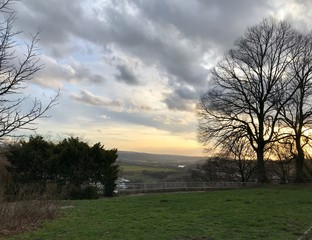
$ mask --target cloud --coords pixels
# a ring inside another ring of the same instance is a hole
[[[65,56],[75,50],[76,38],[91,43],[102,48],[102,54],[105,55],[108,51],[112,58],[117,56],[113,54],[123,54],[130,58],[137,58],[146,65],[155,65],[162,74],[167,77],[170,83],[182,83],[190,85],[199,90],[204,86],[207,80],[208,71],[204,66],[204,57],[208,51],[211,56],[219,54],[232,44],[234,39],[242,33],[248,23],[252,24],[262,18],[263,14],[269,10],[266,2],[243,0],[244,4],[237,4],[230,1],[192,1],[182,4],[178,0],[168,1],[161,0],[141,1],[130,1],[124,0],[116,1],[96,2],[88,6],[83,5],[83,1],[76,0],[68,2],[54,0],[52,4],[46,1],[30,0],[26,3],[18,4],[24,11],[20,11],[21,17],[27,20],[22,22],[21,27],[42,25],[43,30],[41,36],[42,45],[54,56]],[[117,73],[115,79],[131,85],[137,85],[142,82],[129,65],[118,64],[114,67]],[[78,77],[82,75],[88,71],[81,71]],[[92,76],[96,79],[101,79],[101,76]]]
[[[157,115],[153,120],[160,122],[166,125],[186,125],[190,123],[186,120],[188,119],[175,117],[169,116],[165,116]]]
[[[40,62],[43,66],[43,69],[36,73],[35,78],[34,76],[33,82],[42,86],[50,88],[62,88],[64,82],[67,82],[79,84],[99,84],[105,82],[105,78],[100,74],[95,71],[96,70],[90,69],[95,66],[88,66],[88,64],[75,61],[71,59],[65,63],[59,62],[55,59],[51,57],[45,55],[40,58]]]
[[[125,65],[119,65],[116,67],[119,72],[119,73],[115,75],[115,76],[117,80],[125,83],[131,85],[138,85],[140,84],[139,81],[130,68]]]
[[[167,106],[169,110],[189,111],[193,111],[193,108],[191,106],[192,102],[184,100],[184,101],[178,96],[175,94],[168,94],[164,101]]]
[[[118,101],[113,101],[107,98],[100,96],[95,95],[90,92],[86,90],[81,90],[79,94],[80,95],[72,95],[72,98],[77,101],[81,102],[95,106],[106,108],[119,109],[121,108],[122,104]]]
[[[58,0],[29,0],[16,2],[17,18],[15,27],[24,31],[17,42],[19,43],[29,36],[29,32],[35,33],[41,27],[39,44],[42,50],[41,62],[45,65],[44,69],[36,74],[33,82],[45,88],[63,88],[63,99],[58,109],[67,109],[66,114],[60,110],[56,113],[61,117],[54,116],[58,125],[62,122],[70,123],[76,119],[94,119],[99,122],[104,121],[107,128],[113,124],[118,124],[124,127],[131,126],[144,126],[173,133],[189,132],[196,135],[196,118],[194,114],[194,107],[200,96],[209,86],[209,70],[227,50],[232,47],[234,40],[243,35],[247,27],[256,24],[264,18],[272,15],[292,22],[297,28],[310,31],[312,14],[308,10],[312,4],[306,0],[290,0],[286,2],[282,0],[242,0],[238,1],[228,0],[197,0],[191,1],[171,0],[135,0],[98,0],[92,1],[74,0],[70,1]]]

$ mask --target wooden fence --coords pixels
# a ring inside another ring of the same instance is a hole
[[[122,194],[123,193],[127,194],[138,193],[163,192],[189,191],[203,191],[223,189],[233,189],[253,187],[257,187],[259,184],[255,182],[159,182],[155,183],[122,183],[118,184],[116,189],[118,193]]]

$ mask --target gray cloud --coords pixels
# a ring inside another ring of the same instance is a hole
[[[137,77],[136,77],[131,69],[125,65],[117,65],[117,67],[116,67],[119,72],[119,73],[115,75],[115,78],[119,81],[127,83],[125,84],[134,85],[139,85],[140,83]]]
[[[108,4],[103,4],[102,8],[87,16],[83,10],[82,1],[64,1],[58,0],[50,1],[30,0],[21,7],[29,11],[20,11],[23,29],[27,26],[41,26],[43,30],[41,36],[42,44],[49,48],[52,54],[59,56],[70,53],[72,49],[68,46],[73,36],[89,41],[106,49],[112,45],[119,48],[126,53],[140,58],[144,63],[158,66],[160,70],[169,77],[170,81],[183,82],[200,88],[205,84],[208,71],[201,64],[203,54],[208,51],[221,52],[245,29],[248,23],[252,24],[260,19],[267,10],[267,5],[265,1],[245,0],[239,4],[234,1],[219,1],[215,0],[205,1],[190,1],[182,3],[176,0],[170,1],[161,0],[141,1],[129,1],[125,0],[113,1]],[[130,84],[138,84],[138,79],[124,66],[116,66],[123,80]],[[129,12],[129,8],[135,10],[136,14]]]
[[[182,99],[178,96],[175,94],[170,94],[169,96],[168,94],[164,101],[167,106],[169,110],[189,111],[193,110],[192,109],[190,105],[190,101],[187,101]]]
[[[45,87],[60,88],[63,82],[76,82],[88,84],[99,84],[105,82],[105,78],[101,75],[97,73],[95,73],[88,67],[84,64],[77,62],[71,62],[62,64],[50,58],[42,57],[40,62],[45,67],[34,76],[33,82]]]
[[[55,80],[87,84],[93,87],[95,83],[102,87],[107,87],[101,84],[107,79],[123,82],[133,86],[145,84],[149,79],[141,79],[143,74],[137,74],[130,65],[125,65],[127,59],[138,61],[140,70],[147,66],[157,70],[158,76],[150,79],[156,79],[161,76],[166,93],[161,93],[163,98],[159,99],[161,108],[165,104],[169,110],[191,111],[194,104],[207,86],[209,68],[228,48],[232,47],[234,40],[243,34],[247,26],[253,25],[276,10],[271,2],[277,2],[266,0],[262,1],[254,0],[198,0],[191,1],[171,0],[142,0],[130,1],[126,0],[94,1],[72,0],[73,1],[55,0],[44,1],[40,0],[29,0],[16,3],[18,22],[18,27],[27,34],[41,27],[40,42],[45,54],[58,60],[53,63],[47,62],[45,70],[38,74],[37,83],[47,86],[47,81]],[[160,118],[138,114],[142,109],[151,114],[156,107],[144,106],[132,106],[122,105],[127,99],[112,100],[107,90],[108,97],[96,95],[85,89],[78,94],[71,94],[72,99],[96,107],[100,106],[111,111],[108,116],[122,121],[153,126],[164,129],[171,129],[169,125],[161,124]],[[77,59],[91,56],[96,55],[112,67],[112,71],[102,70],[102,65],[96,71],[82,62],[71,62],[68,58]],[[89,53],[85,53],[86,49],[81,49],[87,45],[92,47]],[[116,64],[112,59],[118,57],[122,60]],[[116,92],[121,89],[111,89]],[[95,51],[92,46],[100,50]],[[113,83],[109,87],[116,87]],[[279,1],[283,6],[284,1]],[[89,4],[88,8],[83,4]],[[94,7],[95,1],[98,5]]]
[[[176,89],[176,94],[183,99],[191,100],[198,99],[198,91],[197,93],[194,89],[187,87],[181,87]]]
[[[117,108],[119,108],[123,105],[118,101],[113,101],[104,97],[99,96],[95,95],[90,92],[86,90],[81,90],[79,94],[80,95],[72,95],[72,98],[77,101],[89,104],[94,106],[105,107],[116,109]]]

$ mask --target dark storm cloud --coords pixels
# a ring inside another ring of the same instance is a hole
[[[180,0],[165,1],[167,0],[153,0],[147,1],[142,0],[138,1],[132,1],[146,18],[155,23],[166,26],[171,25],[175,27],[182,35],[196,41],[197,44],[204,45],[211,43],[223,49],[232,45],[232,41],[244,31],[247,25],[251,25],[263,18],[270,9],[270,7],[267,1],[249,0],[231,0],[227,1],[221,0],[208,0],[184,1],[182,4]]]
[[[130,69],[125,65],[119,65],[116,67],[119,72],[119,73],[115,75],[115,76],[117,80],[125,83],[131,85],[139,85],[140,83],[136,76],[134,74],[131,69]]]

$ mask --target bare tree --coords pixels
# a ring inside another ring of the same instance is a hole
[[[222,153],[219,155],[223,158],[232,160],[233,164],[230,164],[231,167],[230,171],[231,171],[235,181],[244,182],[248,182],[256,170],[257,166],[254,161],[255,157],[255,154],[249,143],[248,139],[244,138],[240,138],[233,141],[229,139],[222,143]]]
[[[281,141],[273,143],[268,155],[270,156],[271,160],[267,162],[266,166],[269,173],[268,175],[272,181],[278,181],[283,184],[288,183],[293,180],[294,173],[295,169],[294,162],[295,162],[295,158],[294,147],[295,149],[294,140],[291,138],[283,138]]]
[[[296,46],[297,40],[301,35],[288,24],[284,22],[278,22],[271,18],[264,20],[259,24],[248,29],[244,36],[238,39],[235,43],[235,49],[230,50],[218,64],[216,65],[211,74],[210,83],[211,88],[202,96],[198,105],[199,133],[199,140],[205,144],[211,144],[211,140],[215,141],[215,145],[222,145],[228,138],[234,141],[244,138],[248,139],[250,145],[256,154],[257,160],[257,178],[259,182],[267,182],[264,163],[265,157],[265,153],[272,142],[276,141],[280,135],[278,126],[278,121],[281,109],[292,97],[292,93],[286,91],[289,87],[291,80],[291,74],[289,70],[289,66],[298,53]]]
[[[289,136],[293,139],[295,148],[294,149],[296,164],[296,182],[304,182],[304,172],[305,148],[310,147],[311,141],[308,130],[311,128],[312,124],[312,35],[310,34],[297,42],[297,45],[300,50],[299,53],[291,64],[291,69],[294,75],[290,91],[296,90],[290,101],[282,107],[282,120],[286,128],[290,128],[290,130],[284,130],[290,132]]]
[[[26,88],[29,81],[33,79],[35,73],[42,69],[43,66],[39,64],[39,59],[37,46],[38,38],[38,33],[32,36],[30,43],[26,43],[26,50],[22,57],[18,57],[17,50],[18,46],[14,39],[20,32],[13,31],[13,26],[15,18],[15,11],[10,7],[14,0],[1,0],[0,3],[0,139],[5,136],[9,136],[12,132],[18,129],[35,129],[29,125],[34,122],[37,118],[44,116],[47,110],[57,103],[58,94],[53,98],[51,98],[49,102],[45,107],[39,99],[34,99],[30,108],[27,109],[26,104],[25,104],[29,97],[23,95],[22,92]]]

